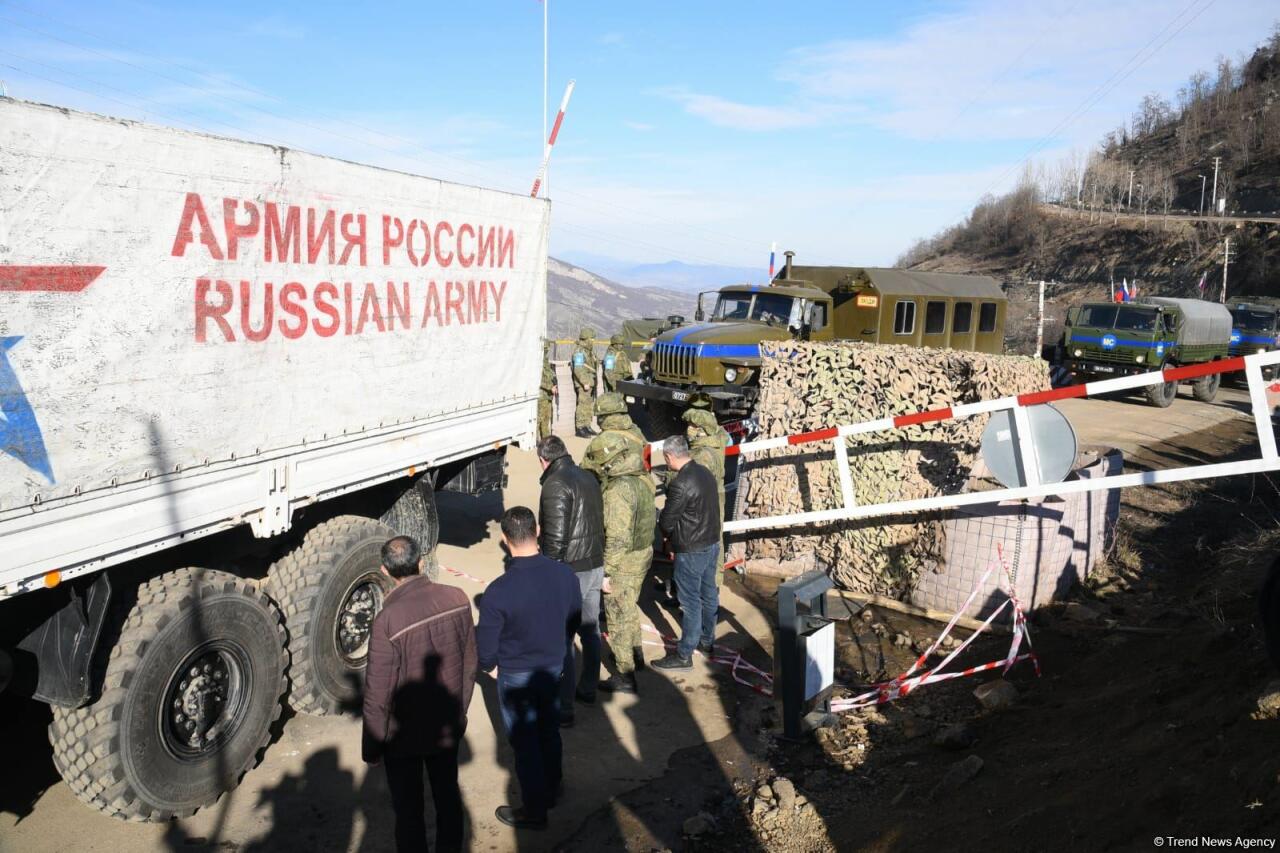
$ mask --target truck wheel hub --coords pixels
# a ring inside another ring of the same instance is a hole
[[[244,711],[246,669],[241,655],[229,645],[214,641],[193,652],[175,672],[171,679],[161,710],[164,741],[170,752],[181,760],[196,760],[216,749],[232,730]]]
[[[367,576],[356,582],[346,596],[339,611],[336,626],[336,646],[343,659],[350,665],[357,666],[362,664],[367,654],[368,641],[373,619],[381,607],[383,596],[382,588],[374,578]]]

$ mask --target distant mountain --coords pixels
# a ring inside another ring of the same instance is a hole
[[[547,329],[550,337],[576,337],[583,326],[592,326],[599,337],[606,337],[620,331],[622,323],[628,319],[647,317],[664,317],[677,313],[692,318],[696,300],[691,294],[661,288],[624,285],[570,263],[553,258],[548,258],[548,308]]]
[[[768,278],[766,266],[758,268],[715,265],[690,264],[674,260],[660,263],[637,264],[588,253],[575,252],[565,254],[571,262],[591,269],[619,283],[633,287],[654,287],[695,293],[715,289],[728,284],[750,283],[765,284]]]

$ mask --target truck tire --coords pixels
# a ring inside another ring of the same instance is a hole
[[[1216,374],[1198,378],[1192,384],[1193,398],[1202,402],[1210,402],[1214,400],[1218,392],[1221,382],[1222,374]]]
[[[1165,382],[1147,387],[1144,392],[1147,400],[1151,405],[1160,408],[1168,408],[1176,398],[1178,384],[1174,382]]]
[[[414,482],[378,520],[400,535],[410,536],[416,539],[421,547],[425,562],[424,573],[433,581],[438,580],[439,566],[436,557],[436,549],[439,538],[439,521],[434,488],[430,480],[424,476]]]
[[[54,707],[49,733],[57,769],[77,798],[117,819],[161,821],[185,816],[213,803],[256,763],[280,715],[285,684],[285,632],[279,612],[255,584],[224,572],[186,568],[162,574],[140,586],[133,606],[115,615],[119,638],[101,649],[102,694],[93,704],[75,709]]]
[[[267,590],[283,612],[288,639],[289,663],[289,702],[296,711],[319,715],[358,711],[369,634],[373,619],[394,582],[380,571],[380,547],[397,533],[391,527],[375,519],[346,515],[324,522],[307,533],[302,543],[269,568]]]
[[[682,410],[671,404],[659,401],[651,400],[645,402],[649,425],[648,435],[650,439],[656,441],[661,440],[673,435],[684,433],[686,428],[682,415]]]

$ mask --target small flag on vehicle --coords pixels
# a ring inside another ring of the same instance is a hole
[[[772,243],[769,258],[769,280],[772,281],[775,273],[775,264],[776,242]]]

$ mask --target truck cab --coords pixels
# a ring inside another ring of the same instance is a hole
[[[695,325],[672,329],[656,338],[642,365],[640,382],[648,393],[638,393],[630,387],[624,392],[662,403],[685,403],[696,390],[708,393],[716,403],[718,411],[745,416],[754,400],[754,388],[760,364],[759,344],[764,341],[799,340],[833,340],[831,295],[799,283],[778,286],[731,286],[720,290],[708,317],[701,296]]]
[[[1280,343],[1280,299],[1244,296],[1232,304],[1229,309],[1232,316],[1232,327],[1229,350],[1231,356],[1241,356],[1274,350]]]

